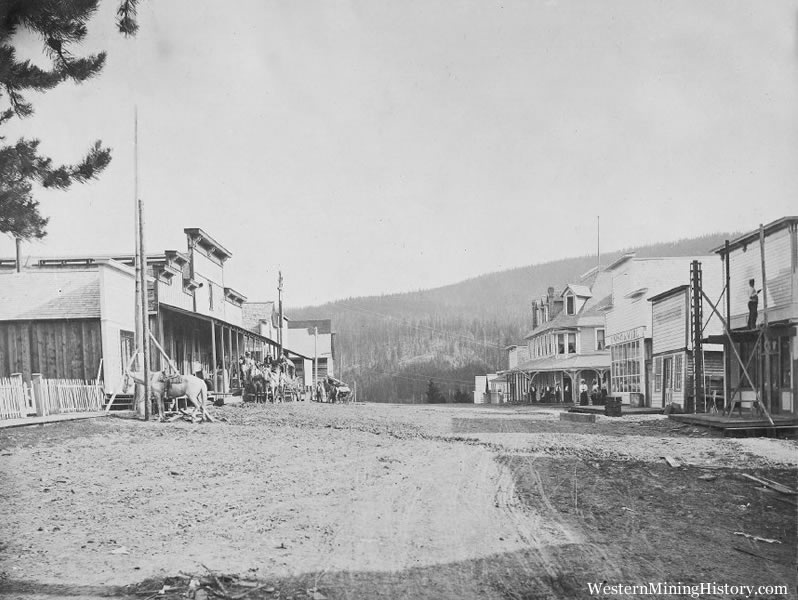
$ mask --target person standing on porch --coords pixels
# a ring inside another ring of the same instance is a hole
[[[749,329],[755,329],[756,325],[758,309],[758,291],[755,287],[755,279],[749,279],[748,299],[748,307],[749,313],[747,327]]]
[[[588,387],[583,378],[580,383],[579,389],[580,393],[580,405],[588,405]]]

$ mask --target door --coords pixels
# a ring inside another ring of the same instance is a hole
[[[672,367],[673,357],[663,358],[662,389],[662,405],[665,406],[672,401],[673,383],[672,375],[673,371]]]

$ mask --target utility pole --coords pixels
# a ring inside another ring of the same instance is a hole
[[[145,420],[149,420],[151,415],[150,396],[150,343],[149,310],[148,276],[147,271],[147,256],[145,247],[143,202],[140,198],[138,201],[139,245],[141,268],[140,272],[141,276],[142,338],[142,349],[144,357],[143,371],[144,375],[145,416]],[[163,399],[159,396],[158,402],[159,418],[163,419]]]
[[[318,383],[318,356],[317,347],[318,327],[314,325],[314,388]]]
[[[278,338],[279,350],[278,359],[281,363],[283,355],[283,308],[282,299],[283,281],[282,272],[278,270],[278,303],[279,321]]]
[[[135,256],[134,260],[135,278],[135,301],[134,316],[135,320],[134,327],[135,331],[134,340],[135,352],[138,360],[139,352],[143,352],[143,330],[141,300],[141,261],[140,215],[138,199],[138,128],[137,105],[134,109],[134,234]],[[134,386],[134,405],[138,413],[142,414],[143,408],[145,420],[147,418],[146,407],[147,390],[143,390],[138,386]],[[141,358],[141,367],[143,372],[144,358]],[[142,399],[142,392],[145,397]]]

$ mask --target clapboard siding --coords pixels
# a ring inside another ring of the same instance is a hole
[[[84,319],[80,320],[18,321],[0,322],[0,377],[7,377],[14,373],[22,373],[25,380],[29,381],[32,373],[40,373],[46,378],[71,379],[95,379],[101,356],[102,356],[99,319]]]
[[[652,338],[654,354],[685,348],[688,333],[687,298],[687,292],[683,291],[674,295],[655,302],[652,308]]]
[[[613,276],[613,309],[608,312],[606,318],[607,337],[645,325],[647,337],[651,337],[651,305],[647,299],[677,286],[689,283],[691,257],[677,257],[675,258],[658,258],[632,259],[618,266]],[[704,266],[718,262],[715,257],[696,257]],[[636,290],[645,290],[641,295],[631,298],[625,297]]]
[[[765,239],[765,255],[767,284],[766,288],[768,308],[776,308],[793,302],[793,256],[793,242],[791,238],[794,234],[788,227],[768,235]],[[730,252],[731,306],[732,315],[740,315],[747,314],[748,290],[748,279],[754,279],[757,290],[762,288],[761,271],[761,253],[759,241],[757,240]],[[763,309],[764,301],[760,293],[759,310]]]
[[[171,284],[163,281],[158,281],[158,296],[159,302],[172,306],[186,310],[193,310],[193,295],[184,291],[182,277],[178,275],[172,278]]]

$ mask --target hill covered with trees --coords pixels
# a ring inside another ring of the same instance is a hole
[[[444,398],[450,401],[472,391],[474,376],[507,368],[505,347],[522,341],[531,328],[531,301],[545,294],[549,285],[560,291],[567,283],[576,281],[596,265],[596,256],[582,256],[522,267],[488,274],[434,289],[390,295],[349,298],[317,306],[288,309],[287,314],[291,319],[332,318],[335,337],[336,367],[339,377],[351,384],[357,382],[359,399],[374,402],[427,402],[429,382],[433,382]],[[718,233],[699,237],[611,252],[602,256],[602,264],[607,265],[628,252],[635,252],[638,257],[708,255],[711,249],[738,235],[733,233]]]

